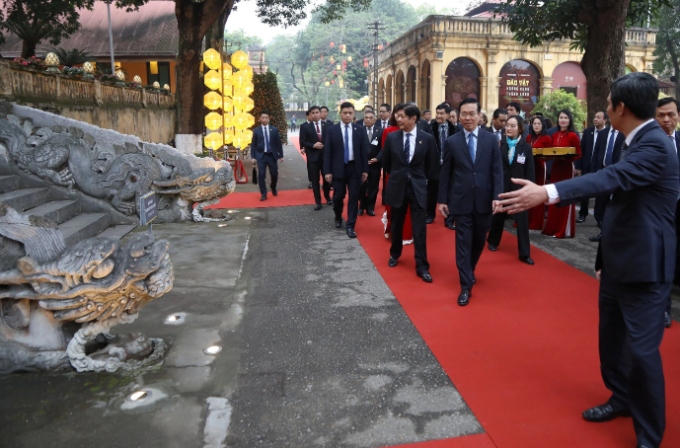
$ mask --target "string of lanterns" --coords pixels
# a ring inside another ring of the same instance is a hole
[[[232,54],[230,59],[231,63],[223,61],[223,57],[217,50],[210,48],[203,55],[203,62],[209,71],[203,75],[204,84],[211,90],[204,97],[204,105],[209,111],[205,117],[205,127],[210,131],[204,138],[204,145],[213,150],[218,149],[225,145],[232,145],[238,148],[244,148],[252,142],[252,132],[249,128],[255,124],[255,120],[251,112],[254,107],[254,100],[249,96],[254,92],[253,75],[253,69],[248,64],[248,55],[240,50]]]
[[[330,63],[330,69],[332,69],[332,76],[337,78],[337,83],[340,88],[344,88],[344,80],[342,76],[346,74],[348,63],[353,61],[352,55],[348,56],[339,63],[336,63],[335,55],[332,55],[327,58]],[[326,76],[324,79],[326,87],[336,84],[336,79],[331,79],[330,82]],[[347,54],[347,45],[340,43],[339,48],[341,54]],[[368,58],[363,58],[363,65],[367,70],[369,66],[369,62]],[[324,54],[320,54],[319,59],[320,63],[324,63],[326,58]],[[330,48],[335,48],[336,45],[332,40],[329,44]],[[316,54],[312,54],[312,60],[316,59]],[[385,47],[381,44],[378,48],[381,50]],[[388,41],[385,45],[389,45]]]

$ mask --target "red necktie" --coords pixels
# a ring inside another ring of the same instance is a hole
[[[317,134],[320,143],[322,140],[321,133],[319,127],[318,122],[315,122]]]

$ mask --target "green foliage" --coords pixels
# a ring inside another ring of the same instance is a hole
[[[276,74],[269,71],[262,74],[254,74],[253,78],[254,90],[252,96],[254,103],[254,108],[252,112],[256,122],[255,127],[259,125],[259,115],[262,110],[268,111],[270,115],[270,124],[278,129],[280,134],[282,143],[287,144],[287,133],[288,127],[282,99],[279,91]]]
[[[553,123],[557,123],[557,119],[560,111],[566,109],[572,112],[576,129],[579,131],[583,131],[583,124],[586,119],[586,106],[583,101],[579,100],[572,94],[560,89],[546,95],[541,96],[532,113],[540,112],[546,117],[551,119]]]
[[[226,27],[225,29],[224,37],[231,46],[229,48],[229,52],[232,53],[240,50],[246,52],[250,46],[262,46],[264,41],[258,36],[247,35],[243,27],[232,32],[227,32]]]
[[[680,63],[678,54],[680,49],[680,0],[671,0],[671,5],[665,9],[659,21],[658,26],[659,30],[656,41],[656,48],[654,54],[657,58],[654,62],[654,71],[658,74],[668,76],[680,76]]]
[[[60,63],[65,66],[71,67],[82,64],[86,62],[94,60],[94,58],[90,57],[87,52],[76,49],[69,50],[62,48],[56,48],[52,47],[51,51],[55,53],[59,59]]]

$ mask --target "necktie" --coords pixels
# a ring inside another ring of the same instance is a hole
[[[627,143],[624,142],[624,143],[621,149],[620,160],[621,161],[623,161],[626,157],[626,155],[628,147]]]
[[[447,129],[445,124],[441,124],[443,125],[440,125],[440,164],[443,164],[443,153],[445,146],[446,137],[446,133]]]
[[[369,143],[372,142],[372,138],[373,132],[372,127],[368,129],[368,137]]]
[[[473,163],[475,162],[476,157],[475,142],[474,137],[475,139],[475,134],[471,133],[470,133],[468,141],[468,147]]]
[[[675,136],[670,135],[669,137],[672,142],[673,145],[676,150],[677,153],[677,151],[676,141],[674,137]]]
[[[407,163],[410,163],[410,139],[412,134],[407,132],[406,136],[406,140],[404,146],[404,151]]]
[[[607,147],[604,163],[605,166],[609,166],[612,164],[613,154],[613,148],[616,134],[614,130],[610,135],[609,141]]]
[[[345,125],[344,149],[344,162],[346,165],[349,161],[349,134],[348,136],[349,125]]]
[[[319,127],[319,123],[317,122],[315,122],[317,135],[320,143],[322,140],[321,132]]]
[[[387,127],[387,122],[385,121],[381,122],[383,123],[383,129],[386,129]]]
[[[268,129],[268,127],[265,127],[265,152],[269,152],[270,144]]]

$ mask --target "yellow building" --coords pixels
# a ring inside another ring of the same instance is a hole
[[[378,52],[378,103],[396,103],[413,101],[423,108],[432,108],[446,100],[455,108],[465,97],[479,98],[483,110],[492,111],[498,107],[504,107],[511,101],[520,101],[525,112],[530,113],[540,96],[557,89],[565,89],[584,101],[586,97],[586,79],[580,67],[582,52],[570,50],[571,40],[558,40],[533,48],[515,41],[508,25],[499,19],[488,17],[429,16],[425,20]],[[626,31],[626,71],[651,71],[657,30],[649,28],[631,28]],[[371,92],[372,100],[376,98],[376,92]],[[369,69],[370,77],[374,70]]]

